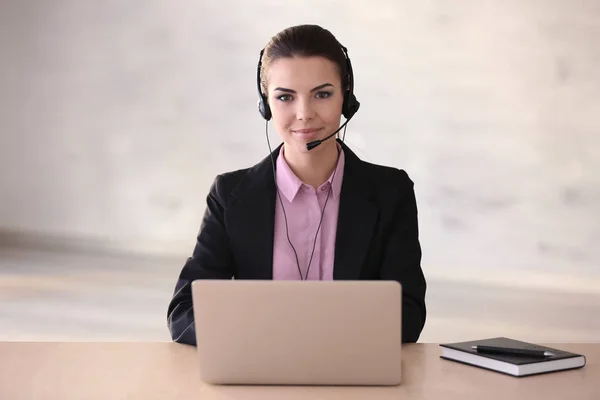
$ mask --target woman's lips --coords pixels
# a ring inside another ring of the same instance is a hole
[[[292,134],[297,137],[307,140],[310,139],[314,139],[317,135],[323,128],[307,128],[309,129],[304,129],[292,130]]]

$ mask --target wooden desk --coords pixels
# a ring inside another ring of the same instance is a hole
[[[549,345],[587,355],[587,366],[582,369],[522,378],[516,378],[440,359],[441,348],[435,344],[405,344],[403,362],[403,384],[398,387],[310,387],[214,386],[202,384],[199,379],[195,348],[173,343],[50,343],[0,342],[0,399],[7,400],[31,399],[64,400],[161,399],[198,399],[221,400],[228,399],[269,400],[319,399],[362,400],[395,399],[545,399],[600,399],[600,344],[561,344]]]

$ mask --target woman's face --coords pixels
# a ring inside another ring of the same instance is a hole
[[[341,78],[335,63],[323,57],[296,57],[294,58],[280,58],[271,63],[267,72],[267,84],[268,100],[272,113],[272,118],[275,126],[286,146],[286,150],[301,153],[309,153],[305,145],[309,142],[324,138],[339,128],[343,101],[343,91],[341,85]],[[333,137],[309,152],[315,153],[322,151],[330,146],[336,146]]]

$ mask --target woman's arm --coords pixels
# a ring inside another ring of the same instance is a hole
[[[413,183],[404,170],[400,172],[400,191],[391,230],[388,236],[381,270],[381,279],[388,280],[396,280],[402,284],[402,342],[417,342],[425,323],[426,315],[425,295],[426,291],[426,281],[420,264],[422,254],[419,239],[417,208]]]
[[[224,213],[226,197],[228,193],[225,187],[223,175],[219,175],[215,179],[209,191],[207,198],[207,204],[192,256],[188,258],[178,278],[172,299],[169,304],[167,313],[168,327],[173,341],[192,345],[196,345],[196,339],[192,304],[191,283],[198,279],[231,279],[234,274],[233,262],[227,234],[224,224]]]

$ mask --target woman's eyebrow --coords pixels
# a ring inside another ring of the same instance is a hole
[[[333,87],[334,85],[330,83],[324,83],[312,89],[311,88],[311,92],[315,92],[316,91],[330,86]],[[280,91],[290,93],[296,93],[296,91],[295,90],[279,87],[278,87],[273,90],[275,91]]]

